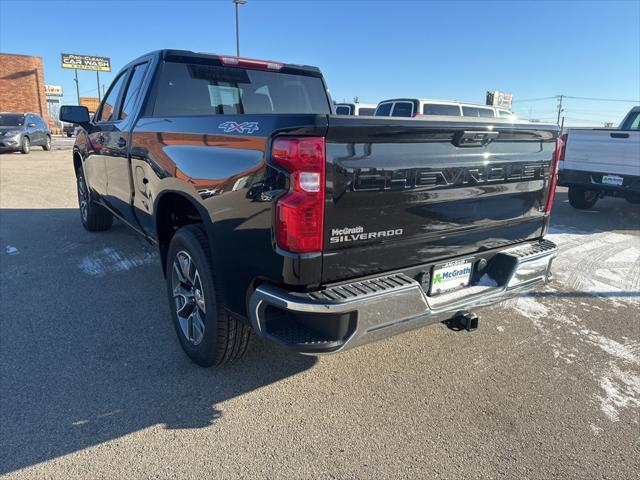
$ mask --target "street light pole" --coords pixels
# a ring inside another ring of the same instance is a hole
[[[240,57],[240,49],[239,28],[239,6],[245,4],[246,4],[247,0],[232,0],[235,5],[235,9],[236,31],[236,56]]]

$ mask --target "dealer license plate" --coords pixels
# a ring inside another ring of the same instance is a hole
[[[435,295],[465,287],[469,285],[473,269],[473,262],[471,258],[437,265],[433,269],[429,294]]]
[[[624,178],[616,175],[604,175],[602,178],[602,183],[605,184],[617,186],[622,186]]]

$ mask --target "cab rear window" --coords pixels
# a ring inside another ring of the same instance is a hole
[[[165,62],[162,66],[157,85],[157,92],[152,116],[176,116],[262,114],[266,113],[287,114],[301,114],[305,113],[322,114],[329,114],[331,110],[322,80],[318,77],[214,65],[173,62]]]

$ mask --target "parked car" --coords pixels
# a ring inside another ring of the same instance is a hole
[[[569,204],[578,209],[591,209],[599,198],[606,196],[623,198],[632,203],[640,203],[640,105],[631,109],[617,129],[603,129],[569,128],[563,135],[564,145],[559,164],[559,184],[568,187]]]
[[[376,116],[415,117],[423,115],[433,115],[462,116],[484,118],[492,118],[499,117],[514,120],[516,119],[513,113],[507,110],[486,105],[462,103],[453,101],[411,98],[387,99],[379,103],[374,114]]]
[[[63,126],[63,133],[68,137],[72,137],[75,133],[76,125],[69,123],[64,123]]]
[[[44,150],[49,151],[51,148],[51,133],[48,127],[41,117],[33,113],[0,113],[0,151],[19,151],[24,154],[30,153],[31,146],[42,146]]]
[[[376,109],[377,104],[349,103],[337,103],[335,106],[335,113],[339,115],[348,115],[373,116]]]
[[[118,218],[159,247],[174,326],[183,349],[194,362],[207,367],[237,358],[246,351],[250,331],[293,350],[309,354],[337,352],[425,325],[454,318],[469,329],[477,327],[477,316],[470,310],[542,286],[548,281],[556,246],[546,238],[555,186],[557,125],[468,120],[442,121],[333,115],[325,81],[316,67],[164,49],[136,59],[119,72],[92,121],[85,106],[62,106],[60,119],[82,125],[73,149],[81,222],[88,231],[106,230]],[[140,335],[140,349],[149,340]]]

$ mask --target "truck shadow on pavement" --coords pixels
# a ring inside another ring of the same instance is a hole
[[[0,453],[0,475],[72,453],[152,427],[160,426],[169,429],[208,428],[223,416],[234,416],[234,407],[225,408],[223,403],[265,386],[298,374],[312,367],[317,359],[291,353],[254,337],[245,359],[221,368],[203,369],[190,362],[180,348],[170,319],[161,267],[153,248],[118,223],[111,231],[94,235],[81,228],[76,209],[0,210],[0,295],[2,302],[0,322],[0,435],[2,446]],[[87,262],[108,249],[119,260],[112,265],[101,262],[102,269],[86,269]],[[129,261],[142,250],[150,260],[142,262]],[[262,412],[244,410],[242,414],[262,416]]]

